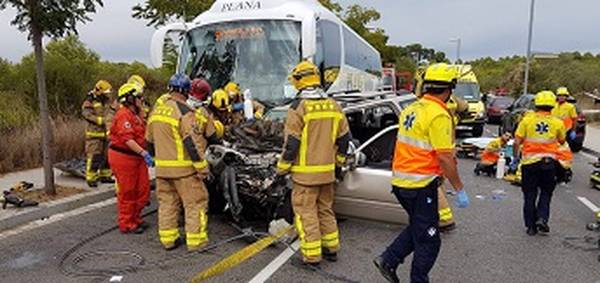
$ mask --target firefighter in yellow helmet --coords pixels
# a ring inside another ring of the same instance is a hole
[[[109,103],[109,96],[112,92],[112,86],[106,80],[99,80],[96,84],[93,90],[89,92],[84,101],[82,107],[82,115],[87,123],[85,135],[86,135],[85,149],[86,155],[86,180],[89,187],[97,187],[99,181],[103,183],[115,183],[111,177],[112,173],[109,166],[107,158],[107,150],[108,144],[107,140],[106,113]]]
[[[186,103],[191,86],[191,81],[186,75],[177,74],[172,76],[169,82],[169,98],[165,100],[163,104],[156,105],[150,116],[146,133],[146,138],[149,153],[154,156],[156,171],[157,195],[159,204],[158,219],[159,239],[165,249],[171,250],[175,248],[181,243],[178,222],[180,207],[183,206],[185,214],[185,227],[187,248],[191,251],[199,249],[208,242],[207,223],[208,193],[203,180],[209,175],[208,164],[204,157],[208,140],[216,133],[212,123],[199,123],[193,108]]]
[[[210,103],[207,109],[214,121],[218,121],[222,126],[224,132],[226,132],[234,123],[232,115],[232,111],[229,96],[225,90],[221,89],[218,89],[213,92],[211,96]]]
[[[556,103],[555,95],[550,91],[541,91],[535,96],[534,101],[536,109],[534,113],[525,116],[519,124],[515,133],[515,142],[513,148],[513,162],[511,162],[511,170],[516,171],[520,161],[522,174],[521,185],[524,197],[524,220],[528,235],[533,236],[539,232],[548,233],[550,229],[548,223],[550,215],[550,203],[556,184],[556,178],[557,166],[562,166],[558,163],[559,145],[565,143],[566,133],[563,121],[550,114]]]
[[[463,208],[469,206],[469,199],[458,173],[454,152],[454,144],[452,133],[454,129],[453,122],[446,105],[458,77],[456,70],[447,64],[435,64],[428,67],[425,73],[423,83],[423,97],[403,110],[400,115],[399,128],[392,165],[393,172],[392,185],[394,194],[409,216],[409,224],[404,230],[374,263],[384,277],[391,282],[399,282],[396,272],[398,265],[404,262],[407,256],[413,254],[412,270],[410,276],[410,282],[429,282],[428,273],[435,264],[441,245],[441,241],[438,229],[439,216],[437,194],[442,176],[446,177],[457,193],[456,205]]]
[[[251,99],[252,104],[254,113],[254,119],[262,119],[264,113],[265,107],[260,103],[250,98],[244,97],[238,84],[234,82],[230,82],[223,88],[229,95],[232,107],[233,119],[238,123],[244,121],[245,117],[244,108],[244,103],[245,99]]]
[[[334,189],[335,180],[342,178],[341,167],[345,164],[347,151],[351,137],[347,119],[342,110],[335,100],[328,98],[321,87],[319,70],[314,64],[308,61],[303,61],[296,66],[291,73],[289,79],[299,92],[296,99],[289,108],[285,124],[285,138],[284,149],[277,166],[278,173],[281,179],[285,175],[291,172],[291,178],[293,182],[292,203],[295,216],[294,222],[300,239],[300,247],[305,264],[318,265],[323,256],[328,261],[336,261],[339,248],[339,232],[332,207],[334,198]]]
[[[570,95],[569,90],[565,87],[561,87],[556,90],[557,101],[556,106],[552,109],[551,114],[557,117],[562,120],[565,126],[567,132],[567,136],[570,140],[574,140],[576,137],[575,127],[578,114],[575,105],[566,101]]]

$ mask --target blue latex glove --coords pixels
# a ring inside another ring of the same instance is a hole
[[[145,150],[142,154],[142,156],[144,159],[144,160],[148,167],[154,167],[154,161],[151,155],[146,151]]]
[[[244,109],[244,104],[242,103],[237,103],[233,104],[233,110],[236,111],[243,111]]]
[[[456,194],[455,204],[460,208],[467,208],[469,205],[469,198],[465,190],[463,189]]]
[[[575,131],[569,131],[568,135],[569,139],[573,141],[574,140],[575,140],[577,136]]]
[[[510,164],[509,168],[511,172],[515,172],[517,171],[520,160],[518,159],[513,158],[512,162]]]

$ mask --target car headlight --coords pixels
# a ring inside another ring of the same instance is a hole
[[[485,113],[482,111],[483,112],[479,112],[475,114],[475,118],[477,119],[479,118],[483,118],[485,117]]]

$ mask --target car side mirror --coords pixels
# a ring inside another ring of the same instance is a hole
[[[358,167],[362,167],[366,166],[367,162],[367,156],[363,152],[359,152],[355,154],[355,166]]]

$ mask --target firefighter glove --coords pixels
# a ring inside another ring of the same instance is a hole
[[[518,168],[519,163],[519,159],[513,158],[512,162],[510,164],[509,168],[510,172],[516,172]]]
[[[143,156],[144,160],[148,167],[154,167],[154,161],[152,157],[147,151],[143,151],[142,154],[142,158]]]
[[[570,131],[568,137],[569,135],[569,139],[572,141],[574,141],[575,140],[577,136],[575,132],[576,131]]]
[[[463,189],[457,193],[455,203],[459,208],[467,208],[469,205],[469,198],[465,190]]]

